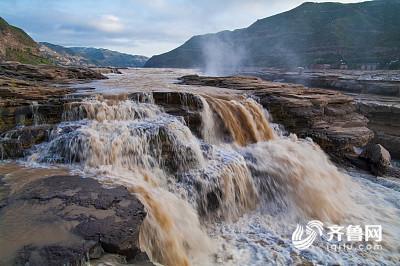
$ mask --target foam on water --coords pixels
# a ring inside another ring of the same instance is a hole
[[[309,249],[300,251],[292,246],[291,237],[297,223],[306,224],[310,218],[299,217],[297,213],[289,210],[277,211],[262,205],[255,211],[245,214],[237,221],[229,224],[223,223],[216,224],[211,231],[211,235],[222,243],[219,253],[221,260],[230,265],[265,265],[265,263],[285,265],[291,265],[309,262],[319,265],[329,265],[333,264],[346,265],[398,265],[400,259],[398,238],[400,225],[400,207],[398,203],[400,199],[399,193],[363,178],[357,173],[348,173],[352,175],[350,182],[352,188],[351,197],[360,210],[354,215],[346,218],[339,224],[344,226],[354,224],[363,226],[369,224],[380,224],[383,228],[383,250],[360,250],[356,249],[336,251],[326,247],[331,243],[325,238],[317,239]]]
[[[140,246],[153,261],[168,265],[195,265],[220,264],[245,265],[288,264],[311,262],[319,264],[340,263],[375,263],[396,264],[399,259],[399,236],[400,198],[399,192],[364,179],[352,178],[338,170],[320,148],[311,141],[301,140],[294,136],[286,137],[276,133],[267,118],[265,110],[251,98],[198,95],[202,102],[203,140],[195,137],[182,119],[166,114],[161,108],[150,101],[143,103],[122,98],[118,99],[89,98],[79,102],[73,102],[66,106],[64,121],[53,131],[49,142],[36,146],[26,161],[34,163],[59,163],[78,170],[84,175],[96,177],[107,185],[124,185],[141,200],[148,213],[140,231]],[[311,219],[319,219],[326,224],[382,224],[384,231],[384,251],[363,251],[334,252],[326,249],[327,239],[318,239],[309,250],[300,252],[291,243],[291,235],[298,222],[304,224]],[[229,138],[222,137],[227,133]]]

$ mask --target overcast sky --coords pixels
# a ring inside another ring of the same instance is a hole
[[[149,56],[166,52],[175,48],[194,35],[202,34],[247,27],[258,19],[264,18],[293,8],[305,1],[298,0],[56,0],[0,0],[0,16],[6,19],[9,23],[22,28],[37,41],[44,41],[66,46],[81,46],[100,47],[133,54],[139,54]],[[337,2],[348,3],[361,1],[342,0]]]

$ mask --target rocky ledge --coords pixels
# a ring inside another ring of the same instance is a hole
[[[51,176],[33,181],[21,187],[15,185],[12,180],[4,180],[4,177],[0,177],[3,189],[0,200],[0,230],[2,237],[1,242],[18,238],[18,242],[1,245],[4,249],[0,251],[0,265],[82,265],[89,260],[98,259],[105,253],[119,254],[129,261],[140,261],[145,265],[152,265],[140,250],[138,245],[139,229],[146,215],[144,207],[137,198],[124,187],[104,188],[97,180],[76,176]],[[26,237],[16,238],[15,234],[25,233]]]
[[[19,157],[21,145],[28,149],[28,139],[24,137],[24,143],[20,143],[20,135],[25,137],[27,132],[40,132],[40,139],[44,140],[47,133],[43,133],[43,127],[51,128],[51,126],[45,126],[59,123],[62,118],[63,107],[64,103],[71,100],[65,97],[76,89],[68,88],[66,84],[82,80],[103,79],[106,77],[95,71],[87,68],[75,67],[63,67],[44,65],[35,66],[17,63],[0,63],[0,70],[0,145],[2,157],[11,158]],[[17,130],[22,126],[28,127],[21,130],[24,132],[6,132],[10,130]],[[38,143],[36,138],[32,141],[32,145]],[[40,124],[39,128],[35,127]]]
[[[121,74],[123,73],[119,70],[122,68],[110,67],[90,67],[90,69],[95,71],[101,74]]]
[[[5,63],[0,63],[0,76],[14,79],[31,81],[40,82],[45,82],[49,81],[60,82],[64,83],[70,81],[83,80],[98,79],[102,79],[106,78],[100,72],[93,70],[89,68],[68,66],[42,65],[33,65],[23,64],[15,62],[9,62]]]
[[[288,71],[277,69],[262,69],[256,70],[242,71],[242,74],[256,76],[271,81],[279,81],[300,84],[312,87],[325,88],[343,91],[353,93],[373,94],[389,96],[400,96],[400,71],[390,71],[384,70],[380,71],[342,70],[308,70]]]
[[[396,70],[336,70],[332,69],[320,70],[308,70],[288,71],[277,69],[250,69],[242,72],[242,74],[256,76],[266,80],[288,82],[314,87],[343,91],[355,98],[358,112],[368,118],[368,127],[374,131],[375,135],[373,142],[382,144],[385,148],[389,150],[394,159],[400,159],[400,71]]]
[[[336,159],[342,159],[348,156],[353,156],[357,147],[361,148],[368,144],[374,136],[373,132],[367,127],[368,120],[364,115],[357,113],[355,103],[352,97],[334,91],[318,89],[312,89],[299,85],[269,82],[256,77],[243,77],[239,76],[231,77],[202,77],[195,75],[181,77],[182,84],[193,85],[198,85],[219,87],[240,90],[244,93],[256,98],[272,115],[274,122],[284,125],[287,130],[294,133],[303,138],[310,137],[322,147],[327,152]]]
[[[374,143],[380,143],[389,151],[394,159],[400,159],[400,98],[390,97],[381,97],[366,95],[357,95],[355,98],[357,103],[358,111],[369,119],[368,127],[373,130],[375,134]]]
[[[155,91],[151,92],[141,92],[131,93],[127,95],[128,99],[135,101],[142,102],[152,102],[157,105],[162,107],[165,112],[171,115],[183,118],[186,124],[196,136],[201,138],[201,130],[202,124],[201,117],[201,113],[203,109],[203,104],[198,96],[198,95],[188,92],[160,91]]]

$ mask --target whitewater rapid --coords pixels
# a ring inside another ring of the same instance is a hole
[[[107,86],[116,88],[115,93],[130,91],[146,91],[148,97],[143,101],[120,97],[89,96],[81,101],[71,101],[65,108],[62,122],[53,130],[49,141],[36,146],[23,162],[30,165],[43,167],[58,165],[66,166],[75,173],[96,178],[108,186],[123,185],[136,194],[147,210],[147,215],[140,231],[140,248],[148,254],[152,261],[167,265],[264,265],[268,264],[289,265],[308,262],[316,264],[398,264],[400,259],[400,191],[372,181],[357,172],[348,172],[335,166],[324,152],[311,140],[298,139],[295,135],[281,134],[269,120],[268,112],[254,99],[219,90],[212,93],[210,87],[202,91],[195,87],[191,91],[202,104],[201,117],[201,136],[196,136],[182,118],[168,114],[152,100],[152,93],[146,88],[159,89],[164,84],[170,91],[179,86],[170,83],[174,72],[168,72],[165,79],[150,80],[130,78],[139,76],[141,71],[95,84],[101,93]],[[297,224],[304,224],[316,218],[326,224],[381,224],[383,228],[383,249],[376,251],[364,250],[332,251],[327,248],[327,239],[317,239],[308,250],[300,251],[292,245],[291,236]],[[162,74],[144,70],[148,77],[157,77]]]

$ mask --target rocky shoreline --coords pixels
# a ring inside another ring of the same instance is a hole
[[[269,111],[273,118],[274,122],[284,125],[287,130],[294,133],[303,138],[310,137],[322,147],[327,152],[340,158],[347,154],[354,154],[354,148],[365,146],[374,136],[372,131],[366,127],[368,122],[366,117],[356,112],[356,106],[352,98],[337,92],[319,89],[309,89],[299,85],[269,82],[253,77],[202,77],[194,75],[182,77],[182,84],[193,85],[212,86],[240,90],[249,95],[254,97]]]
[[[231,77],[202,77],[194,75],[181,77],[181,84],[225,88],[240,91],[249,96],[257,99],[271,114],[275,122],[281,124],[290,132],[294,133],[303,138],[310,137],[336,160],[342,162],[356,158],[359,150],[371,142],[381,144],[388,149],[394,158],[399,158],[400,150],[400,136],[398,135],[400,122],[396,120],[400,104],[381,105],[345,95],[339,92],[323,89],[312,89],[299,85],[283,83],[269,82],[259,78],[239,76]],[[72,82],[95,79],[104,79],[99,70],[73,67],[33,66],[18,64],[2,64],[0,68],[0,72],[4,73],[0,81],[0,133],[1,155],[3,159],[22,157],[25,151],[34,145],[46,140],[53,126],[61,122],[63,113],[68,103],[79,101],[84,96],[77,94],[70,95],[78,90],[64,86]],[[201,130],[201,116],[202,104],[193,93],[159,91],[152,93],[151,97],[157,105],[163,106],[167,113],[184,118],[193,132],[199,135]],[[131,93],[123,97],[135,100],[143,100],[144,93]],[[390,117],[390,121],[383,118]],[[61,86],[55,84],[66,84]]]
[[[381,143],[391,154],[396,159],[400,159],[400,98],[390,97],[384,97],[368,95],[355,95],[354,97],[356,101],[358,112],[369,118],[368,127],[374,131],[375,135],[373,142],[377,143]]]
[[[34,145],[46,140],[52,126],[61,122],[64,104],[70,101],[66,96],[76,91],[76,89],[70,88],[67,84],[97,79],[103,79],[107,78],[98,72],[87,68],[77,67],[64,67],[45,65],[35,66],[17,63],[2,63],[0,66],[0,110],[1,158],[5,159],[10,158],[17,158],[23,156],[23,150],[29,148]]]
[[[300,69],[296,72],[277,69],[250,69],[240,72],[244,75],[256,76],[269,81],[287,82],[311,87],[322,88],[340,91],[354,97],[357,108],[357,112],[368,118],[368,128],[374,131],[375,136],[373,142],[382,144],[392,155],[396,159],[400,159],[400,120],[398,119],[400,112],[400,72],[395,70],[390,71],[386,70],[373,70],[369,71],[351,70],[335,70],[331,69],[321,70],[306,70]]]
[[[373,71],[349,70],[335,70],[331,69],[321,70],[306,70],[300,69],[297,71],[289,71],[278,69],[260,69],[256,70],[249,70],[239,71],[243,75],[256,76],[269,81],[275,81],[300,84],[310,87],[323,88],[337,90],[351,93],[364,94],[373,94],[387,96],[400,96],[400,72],[395,70],[391,71],[386,70],[382,71],[377,70]]]
[[[251,97],[255,97],[271,114],[274,122],[281,124],[290,132],[297,134],[301,138],[311,138],[336,161],[341,164],[350,164],[363,169],[372,171],[376,175],[373,164],[380,163],[361,156],[360,152],[368,145],[387,144],[382,137],[382,133],[373,126],[376,120],[369,120],[373,114],[369,106],[363,108],[369,112],[360,110],[360,104],[355,101],[353,97],[345,95],[343,93],[331,90],[310,88],[299,85],[266,81],[256,77],[241,76],[225,77],[203,77],[195,75],[181,77],[182,84],[225,88],[242,91]],[[391,156],[386,157],[384,165],[388,165],[386,174],[393,176],[399,176],[400,170],[390,165]],[[396,146],[388,145],[396,156],[400,150]]]
[[[120,186],[109,187],[92,178],[68,174],[44,174],[38,170],[24,169],[21,176],[29,176],[28,181],[18,182],[10,177],[9,170],[0,170],[0,232],[22,232],[18,226],[37,229],[43,237],[40,242],[28,241],[18,243],[12,247],[14,256],[8,259],[7,263],[17,265],[83,265],[86,261],[99,259],[105,254],[116,254],[122,256],[126,262],[142,265],[152,265],[147,256],[140,251],[138,238],[140,227],[146,215],[146,211],[142,203],[124,187]],[[181,84],[232,89],[242,95],[254,98],[270,112],[275,123],[281,124],[290,132],[296,133],[301,138],[311,138],[339,163],[352,164],[370,170],[376,174],[388,174],[395,176],[399,173],[397,169],[391,166],[384,148],[373,146],[359,158],[360,150],[375,141],[373,130],[379,131],[378,127],[369,127],[375,123],[372,110],[361,110],[352,97],[333,91],[318,89],[311,89],[298,85],[268,82],[255,77],[203,77],[192,75],[181,77]],[[79,105],[84,95],[72,94],[78,90],[70,87],[71,82],[106,78],[92,69],[68,67],[32,66],[9,63],[0,65],[0,145],[2,159],[15,159],[23,157],[35,145],[48,140],[51,133],[57,124],[66,119],[63,114],[72,105]],[[200,136],[202,127],[201,114],[205,106],[196,93],[180,91],[155,91],[130,93],[109,98],[116,101],[127,99],[142,102],[152,101],[163,109],[168,114],[182,118],[195,135]],[[25,218],[22,225],[14,222],[15,217],[19,217],[22,212]],[[168,142],[164,146],[168,154]],[[173,170],[178,166],[168,165]],[[100,97],[93,92],[92,97]]]

